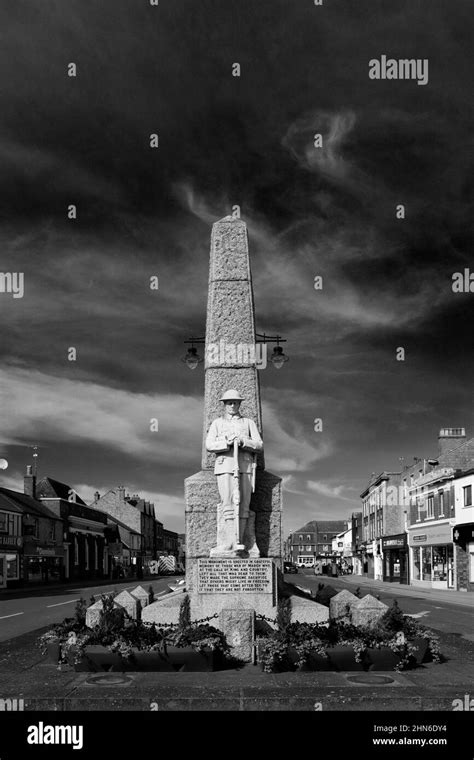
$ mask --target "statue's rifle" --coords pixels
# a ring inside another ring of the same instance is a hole
[[[232,498],[235,509],[235,526],[236,544],[240,546],[240,499],[239,476],[238,440],[238,437],[236,437],[233,444],[234,448],[234,468],[233,472],[234,486]]]

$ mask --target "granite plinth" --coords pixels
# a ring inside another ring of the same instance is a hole
[[[254,642],[255,614],[253,610],[248,610],[222,609],[220,615],[220,627],[225,635],[227,642],[231,648],[231,654],[237,659],[246,662],[251,662],[253,658]]]
[[[194,564],[200,557],[209,557],[211,549],[215,546],[217,533],[217,508],[220,501],[216,477],[212,471],[203,470],[185,479],[186,525],[186,585],[189,592],[194,592]],[[251,501],[250,508],[255,511],[256,517],[255,527],[257,543],[261,557],[273,559],[280,570],[282,565],[281,511],[282,507],[281,479],[269,472],[256,470],[256,489]]]

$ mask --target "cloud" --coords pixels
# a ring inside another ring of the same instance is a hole
[[[288,148],[301,166],[306,169],[320,172],[327,177],[338,182],[344,181],[349,177],[351,170],[351,164],[344,158],[343,147],[356,122],[356,114],[352,111],[331,112],[319,110],[314,110],[299,118],[291,124],[282,140],[283,145]],[[322,134],[322,147],[315,147],[314,142],[316,134]]]
[[[94,383],[57,377],[16,367],[0,368],[0,404],[3,411],[2,426],[3,442],[15,445],[35,440],[66,443],[92,442],[107,448],[124,452],[131,457],[159,461],[161,466],[175,464],[177,460],[184,465],[196,461],[196,447],[199,447],[202,421],[202,402],[194,398],[175,394],[143,394],[111,388]],[[158,432],[150,432],[150,419],[158,418]]]
[[[351,501],[355,501],[354,499],[343,495],[347,488],[343,485],[333,486],[324,482],[308,480],[307,483],[307,487],[309,490],[330,498],[336,498],[340,500]]]

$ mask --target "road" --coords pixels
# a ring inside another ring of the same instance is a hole
[[[342,576],[335,579],[322,576],[315,576],[311,569],[300,570],[297,574],[285,575],[285,580],[304,588],[308,588],[315,593],[320,583],[333,586],[338,591],[346,589],[354,593],[359,585],[362,596],[368,593],[379,596],[380,600],[390,606],[395,598],[404,613],[412,615],[426,626],[443,632],[457,634],[474,641],[474,595],[465,593],[462,605],[449,599],[450,592],[432,592],[409,586],[402,588],[376,582],[363,582],[359,576]]]
[[[147,579],[141,582],[130,579],[119,581],[112,581],[110,585],[86,586],[82,588],[67,589],[46,589],[32,592],[31,596],[24,596],[25,590],[11,596],[0,597],[0,642],[8,640],[33,630],[38,629],[53,623],[62,622],[64,618],[73,616],[76,601],[82,597],[88,601],[92,595],[96,597],[114,591],[131,590],[140,584],[148,591],[150,584],[154,591],[155,595],[167,588],[168,584],[176,582],[181,577],[168,576],[155,579]]]
[[[424,624],[440,631],[457,634],[474,641],[474,598],[467,594],[461,605],[449,599],[449,592],[430,593],[413,587],[396,588],[374,582],[369,584],[356,576],[345,576],[335,579],[315,575],[308,568],[294,575],[285,575],[285,580],[310,590],[315,593],[319,583],[332,586],[338,590],[345,588],[354,592],[360,584],[361,594],[372,593],[390,606],[395,598],[404,613],[413,615]],[[139,583],[128,579],[119,582],[114,580],[110,585],[69,589],[43,589],[30,593],[24,590],[10,597],[0,598],[0,642],[63,620],[73,615],[75,603],[81,596],[88,601],[92,595],[96,596],[113,591],[131,590]],[[140,584],[147,590],[151,584],[156,595],[165,589],[169,584],[178,581],[180,577],[169,576],[151,580],[147,579]]]

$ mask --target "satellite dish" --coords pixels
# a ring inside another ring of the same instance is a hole
[[[8,467],[8,461],[5,459],[0,459],[0,469],[3,470],[7,469]]]

